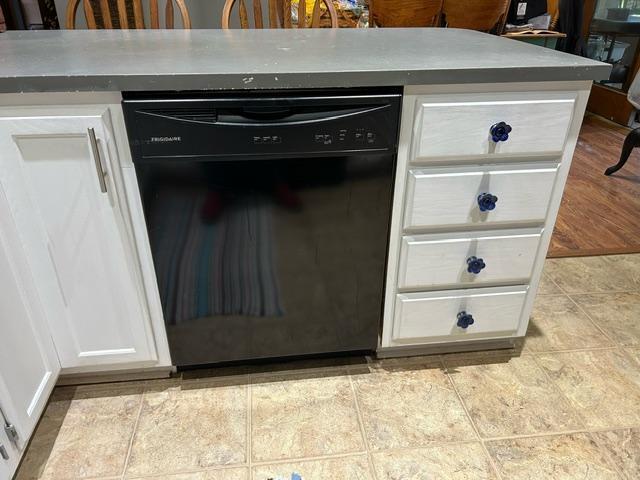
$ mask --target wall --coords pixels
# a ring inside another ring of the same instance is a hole
[[[221,24],[220,19],[225,0],[185,0],[189,11],[192,23],[192,28],[200,29],[207,28],[220,28]],[[67,0],[55,0],[56,8],[61,28],[66,28],[66,16]],[[82,7],[80,6],[77,14],[76,21],[77,28],[86,28],[84,16],[82,12]],[[175,26],[182,25],[178,17],[176,17]],[[164,4],[164,0],[158,0],[162,11]],[[148,2],[143,0],[143,4],[148,11]],[[176,15],[178,15],[177,8],[175,8]]]

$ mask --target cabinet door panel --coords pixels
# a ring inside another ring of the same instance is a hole
[[[18,436],[16,444],[9,444],[2,442],[10,455],[16,457],[16,447],[21,449],[25,446],[43,410],[60,371],[60,366],[50,334],[45,315],[48,313],[41,302],[28,266],[16,228],[11,219],[6,196],[0,185],[0,344],[0,405],[5,418],[0,417],[0,423],[5,421],[15,426]]]
[[[32,267],[40,280],[38,287],[42,295],[58,314],[51,317],[53,334],[63,367],[91,366],[155,360],[156,356],[142,293],[133,268],[134,260],[127,249],[112,178],[111,155],[115,155],[109,132],[101,116],[75,117],[6,118],[0,120],[3,151],[8,152],[5,161],[9,185],[15,187],[9,198],[15,199],[12,206],[27,247]],[[100,158],[96,159],[92,153],[88,129],[95,131]],[[99,169],[106,173],[107,193],[100,190]],[[40,219],[30,227],[26,225],[27,217]],[[27,215],[20,215],[22,209]]]

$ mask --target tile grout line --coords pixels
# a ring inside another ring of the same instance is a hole
[[[123,480],[124,480],[128,467],[136,434],[137,433],[143,407],[147,386],[143,384],[137,413],[128,447],[124,465],[122,473],[120,477]]]
[[[595,321],[583,307],[574,300],[570,294],[567,294],[567,296],[570,300],[588,319],[613,345],[617,346],[621,346],[621,344],[610,337],[608,333]]]
[[[180,476],[213,472],[219,472],[227,470],[231,470],[244,468],[248,468],[247,464],[231,464],[229,465],[223,465],[201,469],[187,469],[166,473],[166,475],[173,476]],[[159,475],[164,475],[161,473],[157,472],[155,473],[146,473],[131,477],[126,480],[137,480],[148,479],[157,480]],[[93,477],[82,480],[101,480],[101,478],[94,479]],[[108,478],[117,478],[115,477],[105,477]]]
[[[544,266],[543,264],[543,269],[542,276],[552,283],[558,290],[564,294],[566,294],[566,293],[552,277],[544,272]],[[538,293],[537,291],[536,294]]]
[[[444,358],[441,356],[439,361],[445,375],[449,383],[453,389],[470,423],[478,441],[488,460],[490,466],[498,479],[502,480],[502,476],[493,458],[489,452],[482,438],[479,433],[479,431],[474,422],[462,397],[457,388],[450,374]]]
[[[356,410],[357,418],[364,447],[365,447],[367,459],[373,480],[378,480],[376,471],[374,466],[371,452],[361,411],[359,404],[357,392],[354,383],[351,373],[349,369],[347,369],[347,373],[351,389],[354,399],[354,405]]]
[[[368,452],[365,450],[356,451],[331,454],[316,456],[273,459],[261,461],[252,462],[253,467],[275,465],[302,462],[320,461],[325,460],[345,458],[360,455],[364,455]]]
[[[640,429],[640,424],[635,425],[598,427],[586,427],[581,429],[577,429],[562,431],[557,431],[541,432],[530,434],[517,435],[498,437],[489,437],[484,439],[484,441],[491,442],[500,441],[504,441],[551,436],[556,436],[569,435],[583,433],[595,433],[621,430]]]

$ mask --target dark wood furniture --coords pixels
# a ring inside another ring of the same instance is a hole
[[[330,21],[329,27],[338,28],[338,18],[336,10],[331,0],[309,0],[309,3],[313,2],[313,12],[309,19],[307,12],[307,0],[300,0],[297,7],[298,19],[297,26],[292,19],[292,9],[291,0],[267,0],[268,28],[317,28],[323,26],[322,17],[324,13],[328,14]],[[253,28],[264,28],[262,0],[252,0],[254,27],[250,26],[248,9],[246,0],[226,0],[223,10],[222,19],[222,28],[226,29],[230,28],[230,22],[233,8],[237,4],[238,13],[240,22],[240,27],[244,29]],[[325,7],[325,12],[321,7],[323,3]]]
[[[473,0],[469,1],[453,0],[444,0],[443,7],[443,20],[445,27],[467,29],[497,34],[499,35],[503,33],[504,28],[510,3],[510,0]]]
[[[146,29],[142,0],[69,0],[66,15],[67,29],[76,29],[76,15],[79,6],[82,2],[88,29]],[[166,0],[165,9],[165,28],[170,29],[174,28],[174,1],[178,9],[185,29],[191,29],[191,20],[184,0]],[[149,0],[150,29],[160,29],[159,5],[158,0]]]
[[[396,0],[369,0],[370,11],[375,24],[380,27],[435,27],[439,26],[441,17],[443,0],[404,0],[400,2]]]

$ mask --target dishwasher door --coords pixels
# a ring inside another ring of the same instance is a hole
[[[381,317],[392,191],[395,164],[400,95],[387,95],[328,98],[316,92],[306,95],[260,98],[187,100],[159,99],[125,103],[124,107],[173,362],[180,366],[329,353],[370,351],[376,348]]]

